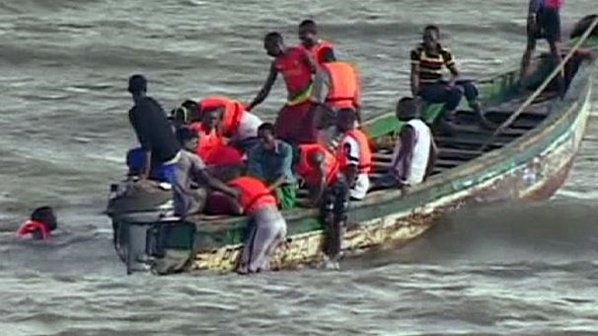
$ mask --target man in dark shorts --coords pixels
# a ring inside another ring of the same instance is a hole
[[[536,47],[536,43],[538,39],[546,39],[549,45],[554,64],[557,66],[561,61],[561,35],[560,10],[565,0],[530,0],[528,9],[527,28],[527,43],[526,50],[523,56],[521,66],[521,73],[520,75],[522,79],[527,77],[532,54]],[[561,90],[564,89],[563,77],[562,72],[559,78],[559,86]]]
[[[129,110],[129,120],[136,133],[138,139],[145,156],[143,161],[145,165],[141,171],[139,177],[143,179],[151,177],[151,171],[157,171],[162,168],[167,182],[172,183],[173,179],[174,167],[180,155],[180,148],[171,125],[164,111],[158,102],[147,95],[147,79],[142,75],[137,74],[130,77],[128,86],[128,90],[131,94],[135,105]]]

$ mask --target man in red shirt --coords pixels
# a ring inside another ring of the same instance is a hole
[[[259,93],[246,109],[250,111],[265,100],[268,96],[279,74],[283,76],[287,90],[287,102],[280,111],[275,123],[275,132],[277,137],[290,143],[310,143],[315,142],[316,132],[313,126],[313,114],[310,101],[313,88],[312,82],[317,66],[307,51],[302,47],[286,47],[281,35],[275,31],[265,35],[264,46],[268,55],[274,58],[267,79]]]

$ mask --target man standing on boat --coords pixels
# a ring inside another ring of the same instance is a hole
[[[444,125],[446,129],[452,129],[450,124],[453,120],[457,109],[463,96],[466,98],[470,106],[477,114],[482,124],[488,124],[482,113],[481,106],[478,100],[478,90],[471,81],[459,80],[459,73],[452,53],[441,45],[439,39],[440,32],[438,27],[434,25],[425,27],[423,34],[423,42],[411,51],[411,90],[414,97],[419,97],[425,101],[431,103],[444,103],[445,109],[444,117],[441,121]],[[451,78],[447,81],[443,80],[443,67],[447,67],[451,74]]]
[[[327,224],[326,246],[325,253],[329,258],[327,267],[338,268],[338,259],[341,251],[342,229],[345,224],[350,200],[362,200],[368,191],[370,182],[368,175],[372,167],[372,155],[366,135],[355,127],[357,119],[356,110],[349,108],[345,108],[338,111],[337,128],[343,133],[336,156],[338,164],[338,175],[335,183],[329,187],[326,193],[324,205],[322,210],[324,219]]]
[[[155,169],[161,167],[165,175],[167,182],[172,183],[174,169],[180,155],[180,148],[177,141],[170,123],[167,118],[165,112],[157,101],[147,95],[147,79],[143,76],[138,74],[130,77],[128,86],[128,90],[131,94],[135,105],[129,110],[129,119],[131,124],[135,131],[145,157],[142,161],[145,164],[139,175],[141,179],[149,178],[151,166]]]
[[[316,133],[313,127],[313,113],[309,99],[312,93],[312,75],[317,71],[317,65],[306,50],[302,47],[286,47],[281,35],[275,31],[265,35],[264,46],[269,56],[274,57],[267,80],[258,94],[246,109],[250,111],[265,100],[268,96],[280,72],[283,76],[287,90],[287,103],[280,111],[275,123],[275,133],[277,137],[291,143],[310,143],[315,141]]]
[[[335,125],[338,111],[343,108],[350,108],[356,111],[358,125],[361,121],[361,85],[359,73],[357,69],[352,63],[339,61],[323,63],[314,80],[314,92],[311,98],[314,110],[314,126],[318,131],[318,142],[323,144],[329,146],[333,138],[338,135]]]
[[[386,187],[396,187],[400,188],[405,192],[408,187],[421,183],[430,175],[434,166],[438,152],[432,136],[431,130],[420,118],[418,109],[418,105],[414,102],[413,98],[405,97],[398,101],[396,115],[399,121],[405,123],[400,131],[390,168],[386,174],[379,183],[379,186]]]
[[[319,39],[316,24],[313,20],[308,19],[301,22],[299,26],[298,33],[299,41],[300,39],[302,45],[311,55],[316,62],[321,65],[328,62],[332,62],[336,61],[332,44],[326,41]]]
[[[522,59],[521,68],[521,79],[527,77],[532,54],[536,47],[537,40],[543,38],[548,42],[555,67],[561,62],[561,44],[560,46],[561,36],[560,9],[563,6],[564,0],[530,0],[528,7],[527,30],[527,44],[525,52]],[[559,86],[561,91],[564,91],[564,77],[562,71],[559,77]]]

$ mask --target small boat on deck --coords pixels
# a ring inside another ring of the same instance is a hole
[[[477,126],[475,114],[464,106],[457,114],[457,122],[462,125],[452,136],[434,136],[440,151],[433,175],[420,185],[411,188],[405,196],[395,189],[372,190],[363,201],[352,203],[343,242],[344,255],[375,249],[402,245],[421,235],[433,225],[436,219],[449,211],[474,204],[513,199],[541,200],[550,197],[565,181],[581,143],[589,116],[594,62],[574,55],[566,65],[567,89],[563,99],[559,97],[557,80],[547,81],[546,89],[536,92],[554,68],[545,54],[535,59],[535,72],[523,87],[516,68],[478,82],[488,119],[497,125],[505,122],[533,94],[538,96],[500,133]],[[242,249],[247,225],[246,218],[198,215],[183,222],[173,216],[169,190],[155,191],[156,198],[134,211],[123,211],[117,186],[113,186],[115,196],[110,200],[107,212],[113,223],[115,248],[130,272],[147,267],[156,273],[165,274],[175,271],[207,270],[230,271],[234,269]],[[286,269],[317,262],[322,260],[323,224],[316,209],[299,208],[282,212],[288,223],[288,243],[278,250],[272,264],[273,269]],[[365,122],[365,128],[374,145],[375,168],[370,177],[375,181],[389,166],[398,128],[402,125],[389,113]],[[584,47],[598,49],[598,35],[585,40]],[[425,114],[434,115],[443,106],[431,105],[426,107]],[[306,198],[307,192],[300,192],[300,197]],[[571,46],[577,41],[573,38],[567,46]]]

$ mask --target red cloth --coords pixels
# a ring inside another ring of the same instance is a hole
[[[23,237],[33,233],[37,230],[39,230],[40,231],[42,235],[41,239],[43,240],[49,238],[51,233],[49,227],[43,223],[37,221],[29,220],[20,227],[17,231],[17,235],[21,237]]]
[[[277,137],[283,140],[297,144],[313,143],[317,142],[317,132],[313,125],[314,114],[312,111],[312,103],[308,101],[303,103],[291,106],[287,105],[283,106],[279,113],[275,123],[275,132]]]
[[[239,164],[243,162],[243,153],[237,149],[229,145],[222,145],[212,149],[205,161],[206,164],[219,166],[220,165],[228,165]]]

